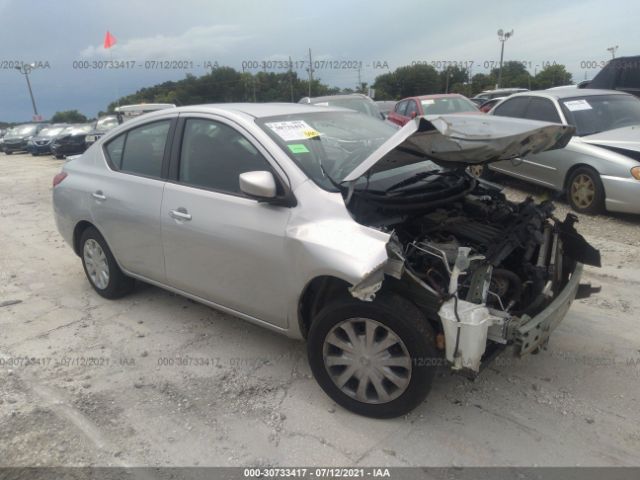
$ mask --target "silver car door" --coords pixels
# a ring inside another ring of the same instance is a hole
[[[120,266],[130,272],[160,282],[165,280],[163,255],[160,231],[160,210],[164,185],[163,169],[168,161],[169,149],[167,140],[175,120],[169,118],[142,125],[128,130],[107,143],[101,153],[109,166],[104,173],[96,178],[91,190],[92,202],[91,211],[94,221],[106,240]]]
[[[532,154],[523,159],[525,175],[532,181],[555,189],[558,185],[559,169],[562,170],[562,164],[570,161],[571,153],[565,149],[559,149],[536,154]],[[540,121],[555,123],[562,123],[561,119],[556,106],[552,100],[542,97],[531,97],[530,101],[525,111],[524,118]]]
[[[290,213],[290,208],[261,203],[240,193],[238,175],[246,171],[267,170],[274,172],[274,168],[265,158],[267,152],[259,145],[251,140],[223,118],[181,117],[182,142],[179,151],[174,150],[174,158],[179,160],[175,181],[168,182],[165,188],[161,210],[163,242],[168,285],[230,309],[282,327],[286,326],[285,299],[287,258],[283,247],[286,227]]]
[[[491,113],[492,115],[519,118],[524,118],[527,106],[531,97],[522,95],[518,95],[507,98],[497,105]],[[512,176],[526,180],[530,180],[532,172],[529,165],[521,158],[514,158],[516,159],[502,161],[491,164],[489,168]]]

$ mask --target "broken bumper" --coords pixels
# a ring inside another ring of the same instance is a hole
[[[452,298],[442,304],[439,315],[443,325],[446,342],[446,357],[455,371],[463,369],[478,372],[489,340],[503,344],[515,344],[520,355],[528,354],[545,345],[553,331],[565,317],[580,288],[580,283],[583,267],[582,263],[577,263],[569,281],[550,304],[534,317],[525,316],[515,317],[502,314],[485,306],[460,300],[456,301]]]
[[[578,291],[583,268],[582,264],[578,263],[567,284],[554,300],[541,312],[532,318],[525,316],[521,317],[521,323],[519,327],[515,329],[514,338],[519,345],[519,354],[524,355],[534,351],[547,343],[551,333],[556,328],[566,315]]]

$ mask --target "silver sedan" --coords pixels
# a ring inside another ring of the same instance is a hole
[[[612,212],[640,213],[640,100],[632,95],[617,91],[564,88],[535,92],[528,92],[510,96],[494,107],[489,114],[496,115],[574,125],[577,133],[564,149],[532,154],[511,160],[494,163],[486,168],[477,166],[473,171],[486,177],[493,171],[511,176],[561,192],[566,192],[567,199],[574,210],[580,213],[595,213],[605,209]]]
[[[133,290],[135,279],[154,284],[289,336],[306,339],[310,366],[319,384],[339,405],[366,416],[387,417],[402,415],[421,403],[429,390],[438,364],[476,373],[491,354],[509,345],[522,355],[544,347],[574,298],[591,292],[579,283],[582,264],[600,265],[599,253],[574,230],[575,218],[555,219],[552,203],[509,202],[498,189],[467,174],[466,167],[565,146],[574,130],[570,127],[480,116],[455,115],[415,118],[399,131],[376,119],[346,109],[288,104],[227,104],[177,108],[144,115],[110,131],[80,157],[67,162],[53,181],[53,203],[58,229],[82,261],[87,278],[97,293],[113,300]]]

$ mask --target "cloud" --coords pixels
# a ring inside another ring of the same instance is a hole
[[[228,53],[233,48],[249,40],[253,37],[244,33],[241,27],[233,25],[214,25],[210,26],[197,26],[189,29],[180,34],[171,36],[161,34],[139,38],[123,39],[119,38],[117,31],[110,32],[118,39],[116,45],[109,50],[104,49],[102,45],[92,45],[85,48],[79,53],[82,58],[105,58],[113,55],[119,59],[140,60],[191,60],[195,58],[210,58],[214,55],[222,55]]]

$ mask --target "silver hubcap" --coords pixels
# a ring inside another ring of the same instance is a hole
[[[576,205],[582,208],[586,208],[590,206],[595,198],[596,190],[594,182],[588,175],[580,174],[574,180],[571,186],[571,195],[572,199]]]
[[[325,339],[323,350],[323,357],[326,370],[334,383],[344,394],[364,403],[377,404],[390,402],[404,393],[410,382],[412,361],[405,344],[392,330],[377,321],[365,318],[353,318],[344,321],[333,327]]]
[[[90,239],[85,242],[83,250],[83,258],[89,278],[94,285],[101,290],[106,288],[109,282],[109,269],[106,256],[99,244],[94,239]]]

